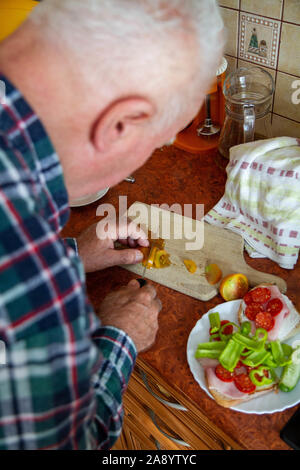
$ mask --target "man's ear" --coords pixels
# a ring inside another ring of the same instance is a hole
[[[111,150],[114,146],[116,149],[119,145],[126,146],[135,145],[135,141],[140,138],[147,121],[150,121],[155,114],[155,105],[145,98],[135,97],[128,97],[111,103],[98,118],[94,126],[92,137],[93,144],[98,151],[105,152]]]

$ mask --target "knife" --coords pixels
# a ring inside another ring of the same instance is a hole
[[[150,260],[153,253],[153,251],[155,248],[155,242],[152,241],[150,245],[150,249],[149,254],[142,273],[142,277],[136,280],[139,282],[140,286],[141,287],[142,287],[147,284],[147,280],[146,282],[145,277],[146,270],[149,266],[149,260]],[[153,265],[153,262],[152,263]]]

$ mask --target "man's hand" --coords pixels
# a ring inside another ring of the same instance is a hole
[[[98,312],[100,318],[103,326],[113,326],[122,330],[128,334],[134,342],[138,352],[140,352],[151,347],[154,342],[158,328],[158,315],[162,306],[161,302],[157,297],[156,290],[152,285],[148,284],[141,288],[139,284],[136,280],[131,280],[127,286],[109,294],[102,303]]]
[[[137,225],[130,221],[124,220],[122,226],[110,222],[109,231],[105,232],[101,229],[99,231],[99,225],[96,223],[86,229],[77,239],[78,252],[83,262],[84,266],[86,272],[92,272],[116,265],[129,264],[136,264],[142,261],[144,255],[135,247],[140,246],[148,247],[149,243],[146,235]],[[114,249],[114,241],[117,241],[123,245],[127,245],[129,249]]]

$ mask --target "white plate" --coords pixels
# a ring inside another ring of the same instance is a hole
[[[87,205],[92,203],[100,199],[101,198],[108,192],[109,188],[105,188],[105,189],[93,194],[85,196],[81,198],[70,201],[70,207],[79,207]]]
[[[190,333],[187,344],[187,360],[191,371],[195,379],[202,389],[213,399],[207,387],[203,368],[194,356],[196,350],[199,343],[206,342],[209,340],[209,330],[210,326],[209,317],[209,313],[214,312],[219,312],[221,320],[225,319],[237,323],[237,314],[241,300],[235,300],[218,305],[214,308],[209,310],[196,324]],[[300,381],[293,391],[287,393],[280,391],[278,393],[272,392],[260,397],[230,408],[237,411],[250,414],[259,414],[272,413],[282,411],[295,405],[300,402]],[[283,342],[285,342],[291,345],[295,340],[300,340],[300,333]]]

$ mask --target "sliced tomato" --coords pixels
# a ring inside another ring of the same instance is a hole
[[[258,287],[251,291],[251,295],[254,302],[261,303],[265,303],[269,301],[271,297],[271,290],[265,287]]]
[[[246,293],[243,299],[243,300],[247,305],[253,302],[252,296],[250,291]]]
[[[273,317],[278,315],[281,311],[283,307],[283,305],[282,301],[278,298],[272,298],[268,303],[266,307],[266,311],[270,313]]]
[[[234,378],[234,382],[238,390],[242,392],[242,393],[246,393],[249,394],[255,392],[256,388],[255,383],[254,385],[250,378],[245,372],[244,374],[240,374],[235,376]]]
[[[225,382],[232,382],[234,379],[234,374],[226,369],[220,364],[218,364],[215,369],[215,373],[217,377],[221,380]]]
[[[246,373],[248,373],[248,371],[247,366],[246,366],[240,361],[239,361],[236,366],[234,370],[234,374],[235,376],[238,375]]]
[[[264,328],[266,331],[270,331],[274,327],[275,321],[271,313],[267,312],[261,312],[257,314],[255,320],[256,327]]]
[[[223,334],[228,335],[232,334],[233,332],[233,325],[229,325],[229,326],[224,328],[222,332]],[[224,324],[230,323],[229,320],[222,320],[221,322],[221,326],[226,325]]]
[[[248,304],[245,310],[245,314],[249,320],[254,321],[255,321],[256,315],[261,312],[264,311],[263,305],[259,303],[255,302],[251,302],[253,303]]]

